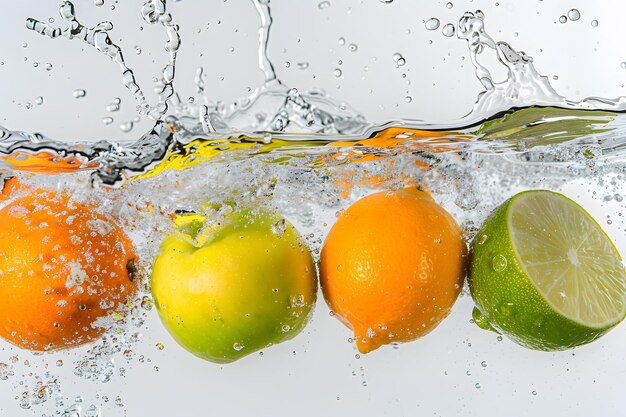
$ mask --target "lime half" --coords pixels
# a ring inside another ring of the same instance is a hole
[[[497,209],[486,222],[472,244],[472,259],[469,280],[471,293],[476,303],[475,320],[481,327],[494,329],[526,347],[542,350],[562,350],[592,342],[623,320],[626,314],[626,274],[619,253],[610,239],[595,220],[580,206],[563,195],[548,191],[527,191],[513,197]]]

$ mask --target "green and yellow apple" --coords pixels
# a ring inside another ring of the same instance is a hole
[[[197,356],[216,363],[229,363],[256,351],[292,338],[298,334],[306,325],[316,300],[317,286],[315,265],[309,250],[293,226],[278,214],[262,207],[241,211],[228,215],[223,223],[204,226],[204,219],[197,215],[190,215],[190,221],[164,240],[161,251],[154,264],[151,279],[152,293],[161,319],[167,329],[178,343]]]

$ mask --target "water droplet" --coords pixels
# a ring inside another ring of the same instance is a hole
[[[455,33],[455,29],[454,25],[451,24],[447,24],[442,28],[442,32],[444,36],[448,37],[452,37],[454,34]]]
[[[46,71],[51,71],[53,69],[53,65],[50,63],[46,63],[45,66]]]
[[[404,66],[406,63],[406,61],[402,55],[403,54],[398,53],[394,53],[392,57],[394,61],[395,61],[397,66]]]
[[[537,391],[533,390],[532,393],[533,396],[536,396],[537,395]]]
[[[389,4],[393,2],[393,0],[379,0],[380,2],[385,4]]]
[[[498,336],[497,337],[497,341],[501,342],[503,339],[504,338],[500,335]]]
[[[33,67],[37,68],[39,66],[38,62],[34,62],[33,65]]]
[[[506,258],[502,255],[500,254],[493,257],[492,262],[492,267],[496,272],[500,272],[504,271],[507,267],[508,263]]]
[[[23,44],[22,42],[22,47],[25,48],[29,47],[28,46],[28,43],[24,42]]]
[[[488,240],[488,236],[486,234],[482,234],[484,235],[481,235],[478,241],[479,246],[480,245],[482,245]]]
[[[318,4],[318,8],[323,10],[329,7],[330,7],[331,3],[328,1],[323,1]]]
[[[482,361],[481,364],[482,367],[484,368],[488,366],[487,362],[486,361]]]
[[[57,360],[56,362],[56,366],[58,367],[62,367],[64,363],[63,362],[62,360]]]
[[[310,67],[308,66],[310,65],[309,62],[301,62],[297,64],[298,68],[302,70],[305,70]]]
[[[188,100],[189,103],[193,104],[195,102],[195,98],[193,97],[189,97]]]
[[[621,63],[620,66],[622,69],[626,69],[626,61],[625,61]]]
[[[340,37],[338,41],[339,45],[343,46],[344,44],[345,46],[346,40],[344,39],[346,38]]]
[[[128,121],[119,125],[121,131],[125,133],[131,132],[134,126],[134,122],[132,121]]]
[[[342,76],[342,70],[338,68],[335,68],[333,72],[334,76],[338,78]]]
[[[236,351],[241,351],[244,347],[243,345],[236,342],[233,345],[233,349]]]
[[[475,386],[476,389],[480,389],[481,388],[481,384],[480,383],[476,383]]]
[[[285,333],[290,331],[291,329],[292,328],[288,325],[283,325],[281,328],[281,330]]]
[[[142,53],[142,49],[138,46],[135,46],[135,51],[136,55],[140,55]]]
[[[594,20],[591,21],[591,26],[593,27],[597,27],[598,25],[598,21],[594,19]]]
[[[95,6],[100,7],[104,5],[104,0],[94,0],[94,2]]]
[[[285,68],[289,68],[291,67],[291,63],[289,61],[285,61],[284,64]]]
[[[440,23],[439,19],[435,18],[431,18],[425,22],[425,27],[426,29],[431,31],[435,30],[440,27]]]
[[[581,16],[579,10],[575,9],[570,9],[567,14],[567,15],[571,21],[575,21],[579,20]]]
[[[412,101],[412,97],[410,96],[406,96],[405,98],[405,102],[407,103],[411,103]]]
[[[446,4],[446,8],[448,9],[452,9],[453,7],[453,3],[449,2]]]
[[[349,51],[354,52],[356,52],[358,50],[358,46],[355,44],[350,44],[348,47]]]
[[[112,124],[114,121],[115,120],[111,117],[106,117],[102,119],[103,124],[108,125]]]
[[[73,97],[79,99],[77,98],[82,98],[86,96],[86,91],[82,89],[78,89],[73,92]]]
[[[35,98],[35,104],[40,105],[42,105],[44,102],[44,98],[41,96],[39,96]]]
[[[559,17],[559,22],[563,24],[567,22],[567,17],[564,15],[563,15]]]

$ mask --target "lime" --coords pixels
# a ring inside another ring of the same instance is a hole
[[[580,206],[563,195],[548,191],[527,191],[516,195],[507,201],[494,212],[477,235],[472,245],[472,258],[469,280],[471,294],[477,306],[473,315],[480,327],[492,329],[506,335],[515,342],[529,348],[548,351],[572,348],[595,340],[622,321],[626,314],[626,276],[620,255],[610,239],[595,220]]]

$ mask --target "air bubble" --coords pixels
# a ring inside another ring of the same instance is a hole
[[[499,254],[499,255],[494,256],[492,260],[492,266],[493,270],[497,272],[501,272],[505,270],[506,269],[508,264],[507,260],[503,255]]]

